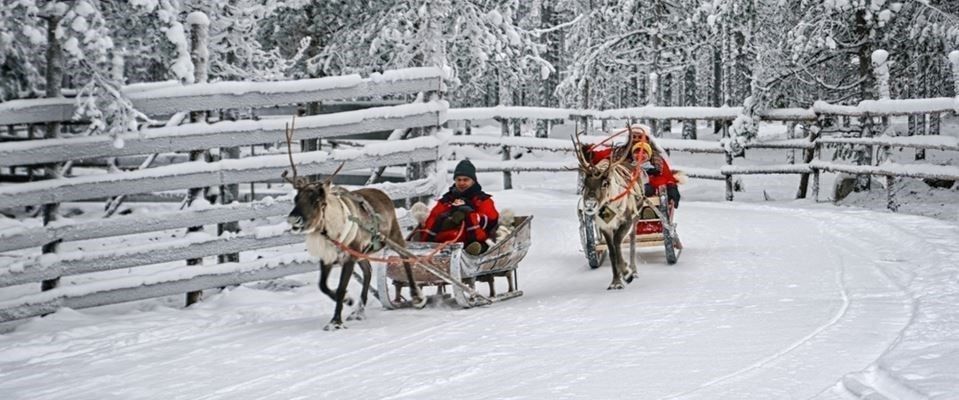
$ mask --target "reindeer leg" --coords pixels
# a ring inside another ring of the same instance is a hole
[[[351,278],[355,260],[349,259],[343,263],[338,288],[336,292],[337,301],[333,316],[331,320],[324,328],[324,330],[336,330],[345,328],[342,319],[342,312],[347,293],[347,287]]]
[[[335,292],[328,286],[328,279],[330,274],[332,270],[333,264],[326,264],[322,261],[320,261],[320,275],[318,285],[321,292],[325,294],[329,297],[336,303],[337,299]],[[352,298],[347,297],[346,301],[347,305],[352,306],[353,302]]]
[[[367,302],[369,292],[372,279],[372,268],[368,260],[357,261],[362,271],[364,279],[363,282],[360,301],[357,307],[347,318],[347,320],[365,320],[365,306]]]
[[[625,285],[621,275],[621,270],[623,262],[621,252],[620,243],[614,240],[619,236],[614,233],[608,233],[604,231],[602,233],[608,245],[608,250],[610,254],[610,259],[612,266],[613,279],[607,289],[608,290],[619,290],[624,289]]]
[[[623,269],[621,273],[624,279],[627,284],[631,283],[634,278],[636,270],[634,263],[635,255],[635,221],[631,218],[629,218],[629,224],[624,228],[620,228],[617,232],[617,234],[620,238],[620,244],[624,238],[628,236],[630,240],[629,251],[629,260],[622,265]]]

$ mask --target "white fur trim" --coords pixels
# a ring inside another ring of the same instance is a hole
[[[679,185],[686,184],[688,181],[688,176],[682,171],[673,171],[673,178],[677,180],[677,184],[681,184]]]

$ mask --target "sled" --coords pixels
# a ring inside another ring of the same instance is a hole
[[[505,238],[501,239],[482,254],[472,255],[465,252],[462,243],[443,244],[439,243],[407,241],[406,250],[418,256],[432,255],[429,259],[430,266],[437,269],[440,274],[433,273],[419,265],[413,265],[413,281],[421,288],[436,287],[436,295],[427,296],[427,302],[454,303],[463,308],[468,308],[518,297],[524,293],[518,289],[518,279],[517,268],[527,253],[530,246],[530,233],[532,216],[515,216],[515,228]],[[411,307],[411,302],[400,295],[403,287],[409,288],[410,283],[401,262],[389,262],[377,268],[377,287],[380,301],[385,309],[393,309]],[[505,277],[513,283],[511,290],[504,293],[487,296],[478,294],[473,288],[476,282],[491,282],[497,277]],[[397,256],[396,252],[385,250],[384,257]],[[448,285],[453,293],[445,293]]]
[[[635,228],[631,234],[624,239],[623,245],[632,245],[640,247],[663,247],[667,264],[672,265],[677,262],[681,253],[681,246],[673,217],[674,213],[673,203],[667,201],[665,186],[657,190],[656,196],[646,197],[643,204],[640,208],[639,216],[634,221]],[[595,217],[586,215],[583,211],[583,205],[579,204],[577,213],[579,218],[581,244],[589,266],[593,269],[599,268],[607,257],[608,244],[595,225]]]

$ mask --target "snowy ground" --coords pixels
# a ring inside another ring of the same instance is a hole
[[[635,398],[956,398],[959,388],[959,224],[955,190],[933,193],[933,201],[921,201],[926,191],[918,180],[907,183],[913,211],[939,219],[886,212],[881,192],[856,194],[845,203],[877,210],[793,200],[799,176],[746,176],[734,203],[723,202],[723,182],[695,180],[685,187],[677,221],[686,249],[677,265],[667,266],[660,251],[643,251],[639,278],[623,292],[608,292],[609,266],[590,271],[581,252],[575,218],[574,178],[572,173],[514,174],[514,191],[501,191],[501,174],[481,174],[480,179],[500,206],[533,216],[533,247],[519,269],[523,297],[489,307],[461,310],[439,306],[423,310],[384,311],[374,300],[367,312],[368,320],[348,322],[349,330],[322,332],[334,305],[317,291],[313,274],[207,293],[206,301],[184,310],[179,296],[79,311],[67,310],[7,326],[0,338],[0,399],[128,399],[457,398],[472,399]],[[674,164],[719,168],[722,156],[673,154]],[[785,151],[750,151],[739,165],[784,163]],[[499,158],[464,148],[458,156]],[[556,155],[526,154],[526,159],[555,159]],[[824,174],[824,195],[833,177]],[[9,289],[1,298],[18,296]]]
[[[679,210],[679,228],[687,247],[678,265],[667,266],[660,251],[644,252],[638,280],[621,293],[604,290],[611,277],[608,267],[589,271],[579,248],[571,174],[525,174],[517,180],[521,190],[493,193],[499,206],[534,215],[533,247],[521,266],[520,283],[526,296],[494,306],[468,310],[438,307],[421,310],[384,311],[374,302],[365,321],[351,322],[347,331],[323,332],[333,304],[316,290],[313,275],[228,290],[188,309],[169,308],[170,298],[82,311],[66,310],[30,321],[0,337],[0,397],[7,399],[33,398],[280,399],[305,398],[584,398],[841,398],[878,391],[890,398],[950,397],[959,391],[959,286],[959,225],[932,219],[795,202],[766,203],[686,201]],[[691,201],[710,191],[692,185],[687,192]],[[495,188],[496,174],[480,176]]]

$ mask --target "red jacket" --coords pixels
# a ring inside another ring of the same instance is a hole
[[[649,161],[660,171],[657,175],[650,174],[648,183],[653,187],[669,185],[676,185],[678,182],[674,176],[667,161],[662,157],[654,155]],[[594,164],[609,158],[612,154],[614,148],[607,146],[598,146],[592,149],[591,148],[590,161]],[[645,162],[648,157],[642,150],[637,150],[632,155],[632,161],[640,163]]]
[[[495,232],[498,219],[498,212],[490,195],[483,192],[478,182],[464,193],[458,191],[452,186],[449,192],[439,199],[425,222],[419,240],[429,242],[446,242],[456,239],[460,242],[467,243],[475,241],[483,242],[492,236],[492,232]],[[443,229],[444,222],[460,207],[453,207],[452,202],[458,198],[462,198],[471,210],[467,210],[463,234],[457,239],[461,226]]]

